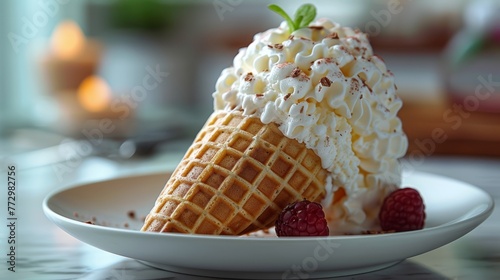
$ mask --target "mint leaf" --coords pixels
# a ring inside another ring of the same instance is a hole
[[[296,12],[295,15],[295,19],[294,23],[295,29],[299,29],[305,27],[306,27],[315,19],[316,15],[316,9],[314,5],[310,4],[305,4],[301,6],[300,6]]]
[[[296,27],[293,20],[290,17],[282,8],[274,4],[269,4],[268,7],[271,11],[273,11],[283,17],[287,22],[289,27],[290,33],[291,33],[296,30]]]
[[[295,14],[295,20],[292,20],[290,16],[280,7],[274,4],[271,4],[267,6],[270,10],[275,12],[281,16],[286,20],[289,27],[290,34],[291,33],[298,29],[306,27],[315,19],[316,15],[316,9],[314,5],[310,4],[305,4],[299,7]]]

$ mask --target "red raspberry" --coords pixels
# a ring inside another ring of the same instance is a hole
[[[286,206],[281,213],[275,223],[276,232],[279,237],[290,236],[329,236],[329,231],[322,207],[319,203],[303,200]]]
[[[394,231],[398,232],[416,230],[423,228],[426,215],[425,212],[425,206],[422,198],[417,190],[408,187],[406,188],[398,189],[385,198],[385,199],[379,214],[379,220],[383,231]]]

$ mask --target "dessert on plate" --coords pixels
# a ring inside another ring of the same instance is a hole
[[[159,195],[143,226],[143,231],[241,235],[257,230],[272,227],[282,210],[288,205],[304,199],[322,204],[331,235],[352,234],[380,230],[379,211],[385,198],[401,186],[401,169],[398,161],[407,151],[407,139],[397,114],[403,103],[396,94],[394,78],[382,59],[374,54],[366,34],[326,19],[313,20],[309,10],[298,10],[295,21],[288,18],[280,26],[255,35],[252,43],[237,54],[231,67],[224,69],[216,83],[213,112]]]

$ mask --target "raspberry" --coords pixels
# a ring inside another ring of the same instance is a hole
[[[398,189],[385,198],[379,214],[379,220],[383,231],[392,231],[401,232],[421,229],[423,228],[426,215],[425,212],[425,206],[422,198],[417,190],[408,187],[406,188]]]
[[[322,207],[319,203],[303,200],[286,206],[281,213],[275,223],[276,232],[279,237],[290,236],[329,236],[329,231]]]

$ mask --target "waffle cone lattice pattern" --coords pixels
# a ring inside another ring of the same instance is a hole
[[[324,197],[327,172],[321,166],[321,160],[314,152],[295,140],[285,137],[274,123],[265,125],[257,118],[249,118],[236,111],[230,112],[214,112],[200,132],[179,165],[173,173],[158,198],[142,229],[144,231],[239,235],[259,229],[265,229],[274,225],[275,220],[283,208],[290,203],[304,199],[318,201]]]

